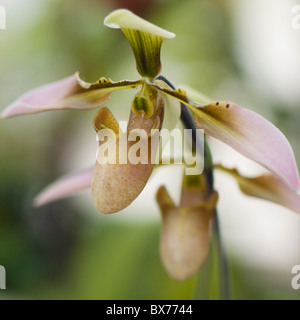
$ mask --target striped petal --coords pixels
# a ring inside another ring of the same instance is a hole
[[[240,174],[236,169],[229,169],[224,167],[220,165],[217,165],[216,168],[231,175],[234,179],[235,178],[242,192],[250,196],[270,201],[283,206],[297,213],[300,213],[300,195],[295,192],[279,179],[275,176],[271,174],[265,174],[257,177],[251,178],[245,177]]]
[[[227,144],[248,158],[260,164],[269,170],[295,190],[299,190],[299,179],[298,172],[293,151],[287,139],[281,131],[266,119],[254,112],[244,108],[235,103],[224,101],[214,102],[205,105],[202,103],[191,100],[188,96],[185,90],[180,89],[174,90],[162,87],[156,84],[155,87],[162,92],[178,100],[188,106],[195,116],[195,120],[198,127],[205,130],[205,133]]]
[[[140,85],[142,81],[126,81],[114,82],[109,79],[102,78],[95,83],[88,83],[80,80],[78,73],[63,80],[46,85],[33,90],[25,94],[18,99],[4,110],[1,115],[2,118],[7,118],[26,114],[30,114],[53,110],[64,109],[91,109],[99,107],[109,99],[112,92],[118,90],[130,88],[134,88]]]
[[[130,43],[136,59],[138,73],[139,72],[143,77],[154,78],[160,73],[161,69],[160,52],[162,43],[164,39],[170,39],[175,37],[175,34],[174,34],[154,25],[147,21],[137,16],[131,12],[125,9],[120,9],[113,12],[105,18],[104,23],[107,26],[113,28],[120,28]]]
[[[58,180],[52,184],[44,190],[35,198],[34,203],[34,207],[39,207],[58,200],[74,195],[86,189],[90,189],[92,178],[93,173],[93,169],[89,169],[69,176],[63,177]]]
[[[207,134],[227,144],[248,158],[257,162],[273,173],[295,190],[299,189],[299,177],[293,151],[288,141],[281,131],[271,123],[256,113],[231,102],[216,102],[201,108],[192,107],[191,109],[195,115],[196,123],[199,128],[204,129]]]

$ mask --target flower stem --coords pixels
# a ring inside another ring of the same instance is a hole
[[[214,248],[216,251],[217,256],[217,260],[219,263],[218,277],[220,278],[220,292],[219,294],[222,300],[230,300],[230,283],[228,263],[222,240],[220,228],[220,224],[217,209],[215,213],[215,218],[213,223],[214,241]],[[209,187],[209,193],[213,192],[214,188],[213,161],[210,149],[205,137],[204,140],[200,143],[204,143],[204,167],[203,174],[205,175],[208,187]],[[196,127],[192,116],[187,106],[181,103],[181,120],[187,129],[192,129],[192,135],[193,149],[197,149],[202,150],[201,146],[197,146],[197,141],[196,137],[197,133]],[[164,76],[159,76],[157,79],[164,81],[167,84],[173,89],[175,90],[175,88]],[[201,288],[201,285],[199,281],[197,292],[197,298],[201,297],[200,296],[199,292]],[[205,269],[212,269],[207,266],[208,262],[204,268]],[[211,276],[211,282],[214,283],[214,282]],[[200,279],[202,284],[204,279]]]
[[[230,290],[230,281],[228,263],[227,257],[224,248],[221,234],[219,218],[218,214],[216,209],[214,222],[213,226],[215,238],[215,243],[216,249],[218,253],[220,266],[221,290],[220,296],[221,295],[221,300],[230,300],[231,295]]]
[[[222,300],[230,300],[230,285],[228,263],[222,240],[219,218],[217,210],[215,212],[215,217],[213,222],[214,244],[217,256],[217,260],[219,264],[220,289],[220,296]],[[205,137],[204,140],[204,169],[203,173],[206,178],[210,193],[213,192],[214,188],[213,163],[211,152],[208,144]],[[186,128],[192,129],[193,131],[197,129],[196,128],[192,118],[186,106],[182,104],[181,106],[182,110],[183,117],[181,118]],[[196,142],[195,135],[193,135],[194,145]]]

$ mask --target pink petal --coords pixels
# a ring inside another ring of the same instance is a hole
[[[187,95],[185,90],[180,89],[174,90],[165,88],[156,83],[155,87],[162,92],[178,100],[189,107],[196,117],[196,123],[199,128],[204,129],[206,133],[227,144],[245,156],[257,162],[272,172],[295,189],[298,190],[299,186],[299,179],[298,172],[292,148],[283,133],[270,122],[254,112],[246,109],[232,102],[213,102],[207,105],[191,100]]]
[[[80,87],[77,80],[77,76],[74,75],[63,80],[46,85],[32,90],[22,96],[4,110],[1,115],[2,118],[7,118],[17,116],[23,114],[28,114],[40,112],[49,110],[62,109],[66,107],[66,105],[60,101],[67,97],[74,92],[78,91]]]
[[[65,109],[91,109],[99,107],[109,99],[113,91],[129,88],[133,88],[141,84],[139,81],[129,81],[113,82],[109,79],[102,78],[95,83],[87,83],[81,80],[78,74],[76,74],[67,78],[32,90],[22,96],[4,110],[1,115],[2,118],[7,118],[25,114],[29,114],[52,110]]]
[[[65,177],[63,177],[55,182],[49,186],[44,190],[35,198],[34,203],[34,207],[39,207],[58,200],[71,196],[80,192],[86,189],[90,188],[91,183],[93,175],[93,168]]]
[[[190,106],[196,117],[196,122],[198,127],[205,130],[206,134],[218,139],[232,147],[245,156],[257,162],[269,170],[285,182],[289,184],[293,189],[298,190],[299,186],[299,179],[298,172],[292,148],[283,133],[270,122],[254,112],[243,108],[235,103],[229,102],[215,102],[203,107],[196,107]]]
[[[242,192],[250,196],[255,197],[273,202],[283,206],[295,212],[300,213],[300,195],[295,192],[279,179],[275,176],[271,174],[267,174],[263,175],[253,178],[248,178],[241,175],[239,173],[236,169],[228,169],[218,164],[217,168],[229,174],[234,177],[237,181]]]

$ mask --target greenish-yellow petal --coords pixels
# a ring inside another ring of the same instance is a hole
[[[92,83],[86,82],[79,77],[79,74],[77,74],[77,80],[80,86],[84,89],[88,90],[88,92],[95,92],[95,94],[99,93],[103,95],[106,93],[109,94],[115,91],[121,90],[124,89],[135,88],[140,86],[145,82],[142,80],[138,80],[134,81],[128,80],[124,80],[115,82],[108,78],[103,77],[94,83]]]
[[[123,28],[140,30],[140,31],[163,37],[163,38],[170,39],[175,37],[176,35],[173,33],[163,29],[139,17],[130,11],[126,9],[118,9],[109,14],[105,19],[104,22],[105,25],[112,28]]]
[[[161,28],[139,17],[132,12],[125,9],[120,9],[113,12],[105,18],[104,23],[107,26],[113,28],[120,28],[130,43],[135,56],[138,72],[144,77],[153,79],[160,73],[161,69],[160,52],[162,43],[164,39],[170,39],[175,37],[175,34]]]

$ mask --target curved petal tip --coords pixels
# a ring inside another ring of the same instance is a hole
[[[227,144],[248,158],[260,164],[269,170],[295,190],[299,190],[299,176],[293,151],[290,144],[287,139],[281,131],[269,121],[253,111],[243,108],[236,103],[224,101],[215,102],[203,107],[197,108],[190,106],[196,117],[197,126],[205,131],[209,135]]]
[[[52,202],[71,196],[77,193],[86,189],[90,188],[91,183],[93,174],[93,169],[88,169],[60,179],[59,179],[44,190],[35,198],[33,203],[34,207],[40,207]]]
[[[175,33],[170,32],[159,27],[141,18],[130,11],[126,9],[119,9],[114,11],[107,16],[104,21],[104,25],[113,28],[117,29],[122,28],[137,30],[148,33],[160,36],[167,39],[171,39],[176,37]]]

